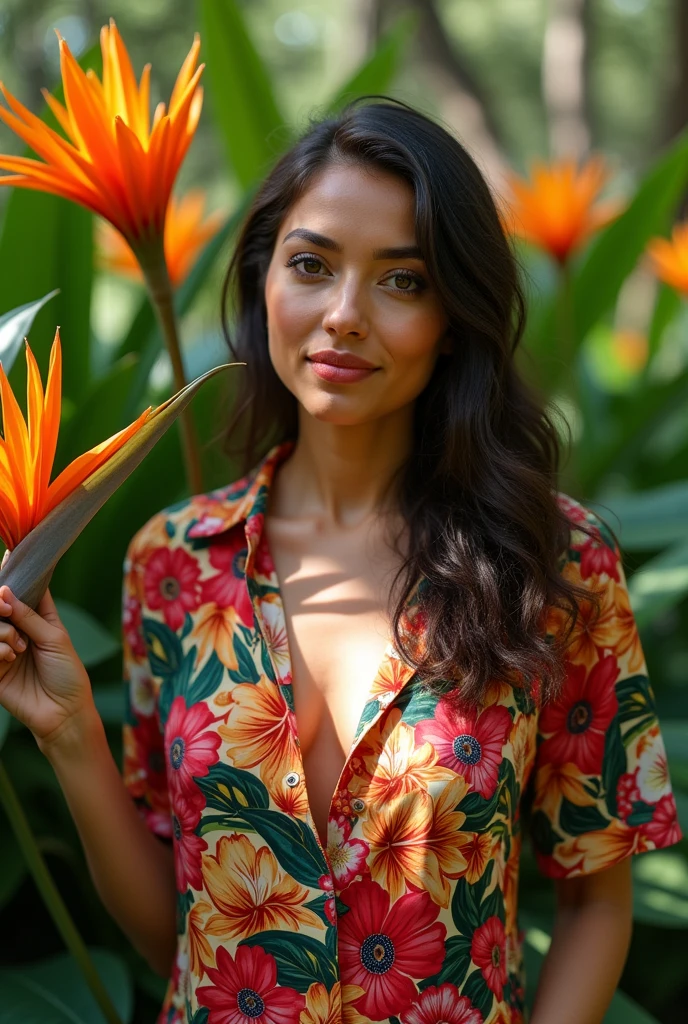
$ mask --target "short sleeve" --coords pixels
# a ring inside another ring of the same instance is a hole
[[[172,839],[172,817],[166,775],[163,735],[160,726],[157,704],[157,688],[152,674],[142,627],[142,573],[134,555],[134,537],[127,550],[123,569],[122,614],[123,674],[125,701],[125,714],[123,726],[123,781],[150,830],[158,836],[167,839]]]
[[[559,699],[543,706],[538,716],[537,742],[532,781],[531,839],[541,873],[554,878],[572,877],[609,868],[629,855],[666,847],[682,839],[668,767],[667,757],[641,642],[631,606],[620,548],[602,520],[589,510],[578,505],[579,518],[595,528],[592,536],[574,528],[562,573],[572,582],[596,590],[601,596],[600,616],[595,620],[592,601],[582,601],[578,621],[568,641],[565,656],[565,681]],[[563,614],[554,609],[548,620],[548,634],[561,627]]]

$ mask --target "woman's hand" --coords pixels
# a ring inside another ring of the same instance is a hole
[[[0,704],[31,731],[41,749],[61,736],[73,722],[91,713],[94,707],[91,686],[87,671],[78,656],[47,588],[35,611],[18,599],[4,584],[0,589],[0,617],[11,621],[0,621]]]

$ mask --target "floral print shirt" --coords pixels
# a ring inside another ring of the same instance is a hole
[[[123,626],[127,713],[124,729],[124,782],[152,832],[174,845],[178,928],[177,955],[157,1024],[366,1024],[383,1021],[398,1024],[515,1024],[523,1019],[523,978],[517,912],[522,796],[530,794],[529,833],[541,871],[551,878],[570,878],[609,867],[632,854],[668,846],[680,838],[665,752],[619,551],[596,515],[563,493],[557,495],[574,526],[560,569],[567,578],[602,591],[602,615],[593,626],[586,605],[568,645],[566,683],[560,700],[543,708],[517,688],[496,682],[480,712],[466,711],[425,689],[391,643],[385,652],[331,802],[327,843],[324,849],[310,815],[294,711],[286,627],[278,580],[262,527],[270,483],[294,442],[275,445],[251,474],[229,486],[192,498],[155,514],[131,540],[124,565]],[[406,633],[422,644],[423,620],[415,587],[403,620]],[[575,528],[584,521],[597,527],[594,538]],[[546,629],[553,634],[562,623],[553,610]]]

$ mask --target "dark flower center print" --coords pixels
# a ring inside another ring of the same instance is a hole
[[[183,737],[177,736],[170,745],[170,763],[175,770],[179,770],[184,759],[185,743]]]
[[[232,570],[233,576],[237,579],[243,580],[245,573],[245,569],[247,550],[243,549],[234,556],[232,563]]]
[[[494,945],[491,958],[493,967],[497,969],[500,965],[501,959],[500,949],[498,945]]]
[[[255,990],[248,988],[243,988],[237,994],[237,1006],[240,1012],[252,1019],[262,1016],[265,1011],[265,1002]]]
[[[160,592],[165,600],[176,600],[179,596],[181,592],[181,587],[178,580],[174,577],[169,576],[162,579],[160,583]]]
[[[468,734],[462,734],[455,738],[453,744],[453,749],[455,757],[464,764],[473,765],[477,764],[481,760],[482,754],[482,749],[480,744],[476,738]]]
[[[156,774],[164,771],[164,756],[161,751],[155,750],[157,751],[151,751],[148,756],[148,765],[151,772]]]
[[[389,936],[379,933],[370,935],[363,943],[360,952],[361,963],[369,972],[379,975],[386,973],[393,965],[395,957],[394,945]]]
[[[583,700],[573,705],[568,714],[567,723],[568,730],[572,733],[577,734],[581,733],[588,729],[592,723],[593,719],[593,709],[590,702]]]

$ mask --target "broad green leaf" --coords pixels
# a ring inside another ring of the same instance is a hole
[[[0,1003],[0,1024],[65,1024],[105,1024],[105,1019],[88,988],[76,963],[70,955],[61,954],[27,966],[0,969],[0,989],[2,996]],[[128,970],[120,958],[106,950],[89,948],[89,954],[109,994],[123,1024],[128,1024],[132,1020],[134,1005],[132,985]]]
[[[396,75],[411,39],[418,26],[419,20],[417,12],[410,11],[398,18],[388,32],[383,36],[374,52],[337,91],[328,104],[328,109],[334,113],[355,97],[370,94],[380,94],[385,92]]]
[[[202,37],[215,119],[221,130],[231,165],[240,184],[245,188],[268,171],[281,150],[292,141],[292,133],[278,107],[268,71],[249,35],[240,6],[235,0],[200,0],[203,32]]]
[[[109,460],[88,476],[85,481],[43,519],[13,550],[4,568],[0,572],[0,580],[8,585],[17,597],[33,608],[38,603],[50,581],[55,565],[84,527],[119,486],[133,471],[188,404],[205,380],[233,364],[224,364],[214,368],[184,387],[174,396],[155,410],[139,429]]]
[[[649,351],[645,371],[649,368],[652,358],[659,348],[664,331],[680,310],[682,302],[681,296],[675,289],[660,281],[659,285],[648,336]]]
[[[531,928],[526,931],[524,946],[526,977],[526,1005],[532,1010],[534,996],[543,962],[551,942],[551,937],[538,928]],[[625,994],[617,990],[613,997],[609,1009],[605,1015],[603,1024],[659,1024],[659,1022]]]
[[[676,481],[657,488],[626,495],[601,495],[594,501],[589,501],[588,506],[599,511],[603,515],[611,515],[621,523],[619,534],[623,549],[644,551],[663,548],[674,542],[688,539],[688,481]]]
[[[662,721],[662,733],[670,765],[674,759],[688,763],[688,720],[673,720]]]
[[[117,725],[121,726],[125,720],[126,709],[123,688],[121,682],[113,684],[96,684],[92,687],[94,702],[101,719],[106,724]]]
[[[628,582],[629,595],[637,624],[641,630],[660,614],[676,606],[688,593],[688,538],[673,545],[654,558],[644,563],[641,569],[636,572]]]
[[[634,858],[633,868],[634,886],[634,919],[666,928],[688,929],[688,864],[684,855],[676,849],[654,851]]]
[[[49,300],[59,293],[56,289],[39,299],[25,304],[12,310],[0,317],[0,361],[6,374],[9,374],[22,345],[23,340],[29,331],[37,313]]]
[[[572,283],[574,320],[572,327],[574,334],[574,346],[578,347],[594,324],[613,306],[621,287],[642,254],[650,237],[665,233],[670,225],[688,179],[688,132],[684,131],[667,151],[649,170],[624,213],[597,236],[573,273]],[[533,353],[551,351],[552,339],[557,338],[557,295],[550,302],[536,335],[528,340]]]
[[[103,626],[87,611],[65,600],[56,598],[55,603],[61,619],[68,632],[77,653],[82,662],[87,668],[100,663],[118,652],[121,646]]]
[[[259,946],[274,957],[276,962],[278,983],[283,986],[293,988],[299,992],[306,993],[311,984],[321,982],[329,991],[338,977],[337,963],[331,960],[324,942],[304,934],[277,930],[259,932],[241,941],[238,945]]]
[[[672,380],[655,383],[645,383],[616,401],[614,416],[607,420],[607,429],[603,434],[597,433],[596,443],[579,446],[577,453],[579,486],[583,492],[595,492],[605,475],[615,469],[623,470],[633,463],[646,444],[648,436],[682,408],[688,399],[688,370],[680,373]]]

